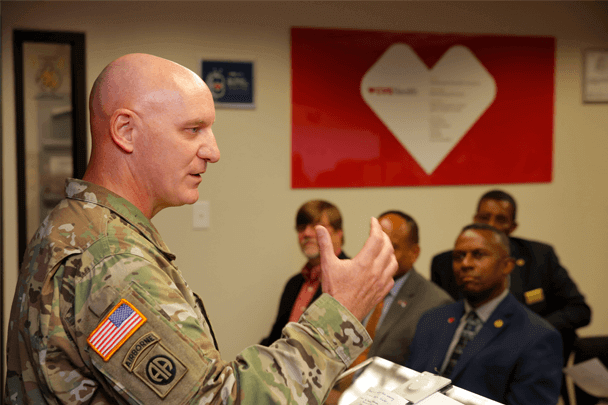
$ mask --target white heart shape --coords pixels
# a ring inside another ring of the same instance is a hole
[[[494,79],[481,63],[469,49],[460,45],[453,46],[446,52],[430,71],[413,50],[407,44],[393,44],[363,76],[360,87],[361,95],[366,103],[427,173],[431,174],[492,103],[496,96],[496,84]]]

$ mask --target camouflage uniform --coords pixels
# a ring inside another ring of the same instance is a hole
[[[87,182],[72,179],[67,182],[66,197],[44,221],[28,247],[18,281],[10,319],[8,345],[7,402],[22,404],[62,403],[77,404],[127,403],[136,404],[166,403],[315,404],[322,402],[335,379],[371,342],[364,328],[349,312],[326,293],[306,311],[299,323],[290,323],[284,330],[284,338],[268,348],[259,346],[248,347],[232,363],[221,360],[201,301],[188,287],[179,270],[171,263],[174,259],[155,228],[133,204],[101,187]],[[106,327],[112,328],[111,341],[104,347],[94,342]],[[136,318],[130,326],[121,317],[123,309]]]

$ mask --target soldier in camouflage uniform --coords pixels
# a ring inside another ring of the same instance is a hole
[[[18,404],[101,404],[110,403],[149,404],[156,403],[321,404],[336,378],[372,341],[359,321],[390,289],[396,264],[390,243],[374,219],[369,239],[357,258],[342,262],[334,256],[326,228],[317,227],[321,253],[325,293],[306,311],[299,322],[286,325],[283,338],[270,347],[253,346],[244,350],[234,362],[222,361],[201,300],[189,288],[173,262],[174,258],[149,219],[165,207],[195,202],[198,197],[197,187],[207,163],[219,160],[219,152],[210,128],[215,116],[211,94],[201,79],[188,69],[169,61],[148,55],[126,55],[107,66],[93,86],[90,103],[93,150],[84,181],[68,179],[65,198],[43,222],[28,247],[20,272],[11,314],[8,343],[7,402]]]

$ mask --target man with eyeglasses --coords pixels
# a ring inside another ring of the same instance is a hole
[[[287,283],[281,298],[277,317],[269,335],[259,343],[268,346],[280,338],[283,329],[288,322],[296,322],[309,305],[317,299],[322,293],[320,274],[321,273],[319,247],[314,229],[315,225],[322,225],[328,230],[335,254],[341,259],[349,258],[342,250],[344,239],[342,227],[342,218],[340,212],[336,206],[329,202],[321,200],[310,200],[301,206],[296,215],[296,230],[299,244],[303,254],[308,260],[300,272],[291,277]]]

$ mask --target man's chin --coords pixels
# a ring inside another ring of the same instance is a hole
[[[310,253],[304,252],[304,254],[308,260],[311,260],[316,259],[320,257],[320,253],[318,251],[315,253]]]
[[[196,189],[183,196],[183,198],[180,205],[184,205],[186,204],[191,205],[195,203],[199,200],[199,196],[198,189]]]
[[[491,293],[491,291],[479,291],[469,290],[463,289],[462,291],[464,296],[466,300],[473,304],[474,303],[484,302],[490,297]]]

